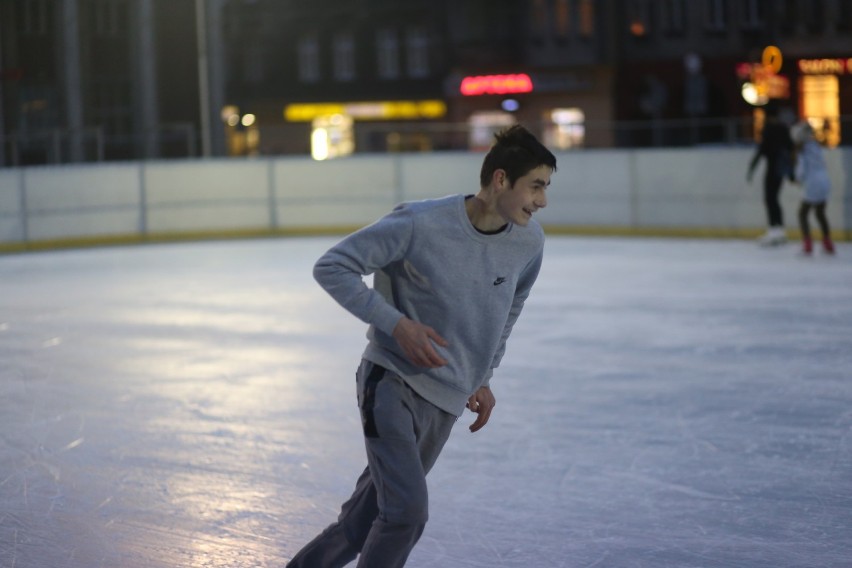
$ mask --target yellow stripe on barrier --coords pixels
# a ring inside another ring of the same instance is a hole
[[[111,235],[0,243],[0,254],[81,248],[89,248],[140,245],[159,243],[274,238],[281,237],[342,236],[359,229],[360,225],[331,225],[290,228],[212,231],[172,232],[143,235]],[[747,229],[700,227],[637,227],[544,225],[545,234],[556,236],[588,236],[727,239],[755,239],[763,233],[764,229]],[[852,231],[832,231],[832,237],[836,242],[852,241]],[[787,234],[790,239],[801,238],[798,229],[788,229]]]

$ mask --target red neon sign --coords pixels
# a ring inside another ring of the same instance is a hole
[[[526,74],[517,74],[472,76],[466,77],[461,81],[460,93],[466,96],[471,96],[491,94],[501,95],[506,94],[525,93],[533,91],[533,84],[531,78]]]

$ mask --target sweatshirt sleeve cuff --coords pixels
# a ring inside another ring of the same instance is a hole
[[[392,336],[394,330],[398,322],[404,316],[395,308],[388,304],[384,304],[375,311],[371,322],[377,329],[390,336]]]

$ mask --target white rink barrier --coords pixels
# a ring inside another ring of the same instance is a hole
[[[88,164],[0,169],[0,250],[10,251],[53,247],[157,240],[345,232],[369,223],[390,210],[396,202],[477,191],[482,153],[451,153],[359,155],[320,163],[305,157],[237,158]],[[692,149],[586,150],[558,153],[558,171],[548,192],[549,206],[536,216],[549,232],[705,236],[751,236],[763,231],[765,221],[761,184],[764,162],[760,165],[751,184],[745,182],[751,147],[716,148]],[[852,171],[852,147],[826,151],[833,187],[828,213],[836,239],[852,238],[852,193],[849,176]],[[786,182],[781,194],[787,228],[795,233],[800,187]]]

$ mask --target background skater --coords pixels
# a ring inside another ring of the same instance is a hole
[[[792,130],[793,138],[796,145],[796,180],[803,185],[803,193],[798,215],[802,240],[802,252],[807,255],[812,254],[813,247],[809,223],[809,216],[811,208],[813,208],[823,236],[822,242],[824,251],[828,254],[834,254],[835,250],[831,237],[829,224],[826,214],[826,206],[830,191],[831,184],[823,153],[823,148],[815,138],[813,129],[807,121],[801,121]]]
[[[776,101],[772,100],[764,107],[765,119],[760,142],[749,165],[746,180],[751,183],[754,171],[761,158],[766,158],[766,166],[763,181],[763,195],[768,225],[767,231],[760,239],[761,244],[768,246],[783,244],[786,240],[783,213],[779,200],[780,191],[784,177],[794,180],[793,161],[793,145],[788,127],[779,117],[779,110]]]
[[[500,133],[481,165],[479,193],[402,204],[380,220],[346,237],[318,260],[313,272],[320,285],[349,312],[369,324],[368,341],[356,378],[368,463],[338,518],[291,559],[289,568],[340,568],[359,556],[358,568],[401,568],[423,532],[428,516],[427,476],[465,406],[478,415],[469,430],[476,432],[487,423],[496,401],[488,384],[503,355],[508,338],[535,281],[542,262],[544,233],[532,215],[547,204],[546,192],[557,159],[535,137],[519,125]],[[374,288],[368,288],[361,277],[374,273]]]

